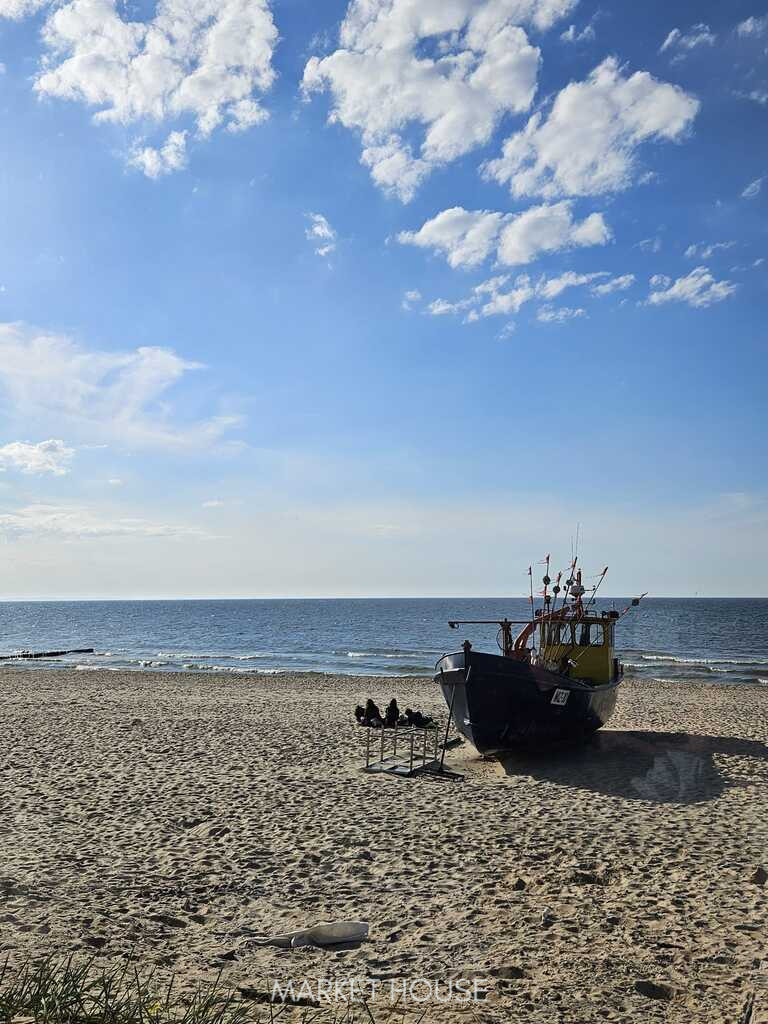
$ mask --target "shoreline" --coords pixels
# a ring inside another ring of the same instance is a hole
[[[407,681],[416,680],[432,684],[433,669],[421,672],[389,673],[378,671],[342,671],[314,669],[261,668],[230,666],[199,666],[180,668],[175,665],[148,664],[139,668],[82,663],[78,664],[46,664],[44,660],[30,659],[24,662],[0,661],[0,679],[16,675],[23,677],[30,672],[47,675],[81,673],[79,674],[100,673],[112,675],[144,677],[150,676],[171,677],[206,677],[261,678],[290,677],[296,679],[346,679]],[[697,686],[745,690],[768,690],[768,676],[745,680],[706,676],[699,678],[677,678],[666,676],[639,676],[627,671],[620,685],[676,686],[681,687]]]
[[[139,965],[175,973],[187,985],[223,974],[223,982],[263,995],[272,981],[336,978],[484,979],[489,994],[471,1013],[486,1021],[733,1020],[758,982],[768,923],[764,873],[768,868],[768,690],[758,685],[624,680],[615,717],[592,745],[549,758],[516,755],[502,762],[481,760],[467,744],[449,752],[445,765],[464,774],[464,782],[370,776],[362,772],[361,732],[353,723],[352,708],[369,696],[383,705],[392,697],[445,721],[447,711],[435,685],[423,676],[86,671],[4,667],[0,674],[0,727],[8,742],[0,755],[0,787],[6,812],[0,820],[0,952],[16,962],[50,952],[95,956],[100,964],[134,954]],[[252,938],[348,917],[370,922],[370,939],[351,951],[255,947]],[[431,1004],[427,1020],[465,1019],[467,1007]]]

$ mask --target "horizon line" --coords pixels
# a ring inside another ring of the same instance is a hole
[[[142,597],[132,596],[114,597],[95,596],[83,597],[0,597],[0,604],[21,603],[66,603],[175,602],[179,603],[188,602],[218,601],[223,602],[250,601],[266,602],[271,601],[412,601],[517,600],[530,600],[528,595],[328,595],[272,595],[268,596],[162,596]],[[768,595],[702,595],[698,594],[690,595],[658,594],[644,596],[643,601],[654,600],[768,600]],[[596,604],[608,601],[634,599],[629,595],[609,595],[600,596]]]

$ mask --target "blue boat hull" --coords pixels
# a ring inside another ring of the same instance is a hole
[[[458,731],[483,754],[493,755],[520,749],[546,748],[584,741],[610,719],[616,704],[620,678],[608,684],[597,686],[561,675],[513,658],[471,651],[445,655],[437,664],[434,678],[440,685]]]

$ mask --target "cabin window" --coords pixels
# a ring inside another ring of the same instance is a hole
[[[587,647],[592,646],[601,647],[604,643],[604,628],[602,624],[592,623],[576,623],[553,624],[548,628],[546,642],[551,645],[555,645]]]
[[[602,646],[604,642],[604,627],[600,624],[594,623],[587,627],[588,635],[586,642],[582,641],[583,646]]]

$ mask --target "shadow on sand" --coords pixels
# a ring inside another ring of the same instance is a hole
[[[714,760],[714,754],[735,755],[768,762],[768,747],[762,742],[737,738],[640,731],[602,730],[583,746],[558,750],[539,755],[518,753],[504,757],[501,762],[506,776],[528,775],[538,780],[624,798],[664,803],[689,804],[711,800],[720,795],[729,784],[719,772]]]

